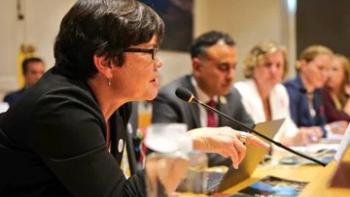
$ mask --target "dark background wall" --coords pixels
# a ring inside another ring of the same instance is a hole
[[[156,10],[156,11],[164,21],[166,27],[165,30],[165,34],[163,42],[161,46],[162,49],[177,51],[188,51],[192,41],[193,29],[193,0],[138,0],[146,4],[151,7]]]
[[[297,54],[299,55],[304,48],[312,44],[321,44],[330,47],[334,51],[350,57],[350,0],[298,0],[297,3],[296,26],[297,44]]]

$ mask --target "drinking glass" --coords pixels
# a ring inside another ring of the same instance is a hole
[[[175,190],[185,175],[187,169],[189,164],[189,160],[185,153],[179,151],[174,152],[170,152],[164,153],[158,152],[154,152],[150,154],[146,157],[145,169],[146,173],[146,189],[148,197],[161,197],[176,196]]]
[[[185,152],[181,151],[174,152],[168,152],[166,153],[154,152],[148,155],[146,159],[146,178],[147,196],[155,197],[176,196],[202,196],[208,192],[207,188],[208,177],[207,172],[208,174],[207,167],[208,167],[206,154],[198,151]]]
[[[187,125],[180,123],[159,123],[155,124],[152,124],[147,130],[145,138],[145,145],[150,149],[154,151],[161,152],[168,152],[183,151],[187,152],[192,150],[192,142],[190,137],[186,135],[187,129]]]
[[[152,113],[152,103],[148,101],[141,101],[143,102],[138,102],[137,108],[138,114],[138,128],[142,130],[146,129],[151,125]]]
[[[205,153],[197,151],[191,151],[186,154],[189,161],[187,170],[186,174],[184,178],[178,187],[176,191],[182,194],[181,196],[188,195],[195,196],[195,194],[204,194],[208,193],[208,161],[207,156]]]

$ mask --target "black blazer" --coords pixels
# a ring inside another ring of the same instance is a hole
[[[183,101],[178,98],[175,94],[175,90],[179,87],[183,87],[188,89],[195,94],[194,88],[191,82],[191,75],[186,75],[164,86],[160,91],[157,97],[153,102],[153,108],[152,121],[155,123],[185,123],[189,130],[192,129],[201,127],[200,121],[199,110],[199,106],[196,104],[190,104]],[[254,125],[254,122],[246,111],[241,101],[241,97],[237,90],[233,87],[231,91],[226,95],[224,97],[225,102],[222,102],[220,98],[216,108],[219,110],[233,118],[245,124],[246,126],[251,127]],[[222,165],[231,165],[230,160],[224,158],[216,154],[208,154],[209,158],[209,166]],[[219,126],[228,126],[238,130],[245,130],[224,118],[219,117]]]
[[[111,154],[107,149],[105,143],[106,127],[105,122],[97,102],[86,83],[69,77],[55,67],[45,74],[41,80],[4,114],[0,118],[0,196],[64,196],[90,197],[111,196],[145,196],[144,176],[140,173],[126,180],[119,166],[122,153],[118,151],[118,143],[121,139],[125,142],[126,134],[125,127],[131,110],[128,105],[121,107],[111,118],[109,123],[111,127],[112,143]]]

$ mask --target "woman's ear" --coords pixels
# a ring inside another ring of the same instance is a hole
[[[304,69],[306,62],[305,60],[297,60],[296,64],[295,65],[296,71],[298,72],[302,69]]]
[[[106,56],[102,56],[94,55],[93,58],[94,64],[98,72],[105,76],[106,78],[111,79],[112,77],[112,68],[113,66],[110,60],[107,59]]]

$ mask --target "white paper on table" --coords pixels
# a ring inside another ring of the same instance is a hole
[[[337,143],[330,144],[328,143],[320,143],[318,144],[310,144],[306,146],[296,146],[290,147],[294,150],[299,152],[308,153],[316,153],[322,150],[338,150],[339,144]]]

